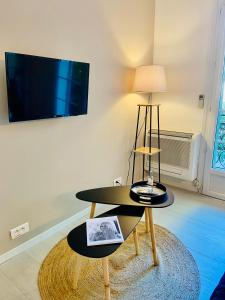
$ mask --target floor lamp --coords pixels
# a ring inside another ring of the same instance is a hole
[[[149,155],[149,174],[148,179],[151,183],[151,156],[158,153],[158,161],[159,181],[160,183],[160,133],[159,110],[159,104],[152,104],[152,93],[165,92],[167,88],[166,78],[165,73],[164,67],[159,65],[148,65],[146,66],[141,66],[136,68],[133,88],[133,92],[147,94],[149,99],[149,104],[138,104],[138,110],[136,130],[134,148],[133,166],[132,177],[132,185],[134,182],[135,165],[136,157],[136,153],[140,153],[143,154],[143,181],[144,179],[145,159],[145,155]],[[152,115],[154,107],[155,107],[157,111],[158,141],[158,148],[152,148]],[[140,134],[139,129],[139,122],[140,118],[141,110],[145,113],[143,126],[141,128],[144,126],[144,132],[143,147],[137,148],[137,140]],[[146,132],[148,120],[148,114],[149,116],[149,144],[150,145],[146,146]]]

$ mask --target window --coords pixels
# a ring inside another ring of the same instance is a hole
[[[215,136],[214,147],[212,164],[212,168],[215,169],[225,171],[225,58],[224,60],[223,73],[222,77],[221,86],[221,90],[219,102],[219,107],[218,112],[216,129]]]

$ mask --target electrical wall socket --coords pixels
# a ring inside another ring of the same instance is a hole
[[[15,239],[24,234],[28,232],[29,232],[29,223],[25,223],[23,224],[18,226],[10,230],[10,233],[11,239]]]
[[[122,184],[122,177],[117,177],[119,178],[115,178],[113,181],[113,186],[121,186]]]

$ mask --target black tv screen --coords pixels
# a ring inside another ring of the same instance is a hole
[[[89,64],[85,63],[66,60],[49,58],[43,57],[5,52],[6,72],[7,91],[8,99],[9,121],[12,122],[41,119],[68,116],[73,116],[87,114],[88,100],[89,68]]]

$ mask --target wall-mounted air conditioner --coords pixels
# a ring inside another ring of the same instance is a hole
[[[184,180],[193,181],[197,176],[197,172],[199,155],[201,135],[200,133],[195,134],[191,133],[187,133],[171,131],[161,130],[160,135],[161,161],[161,174],[162,174],[178,178]],[[152,155],[152,167],[154,172],[158,172],[157,155]],[[155,129],[152,132],[152,147],[157,147],[157,135]],[[149,155],[145,157],[145,169],[148,170]],[[147,146],[149,142],[149,132],[146,137],[147,141]]]

